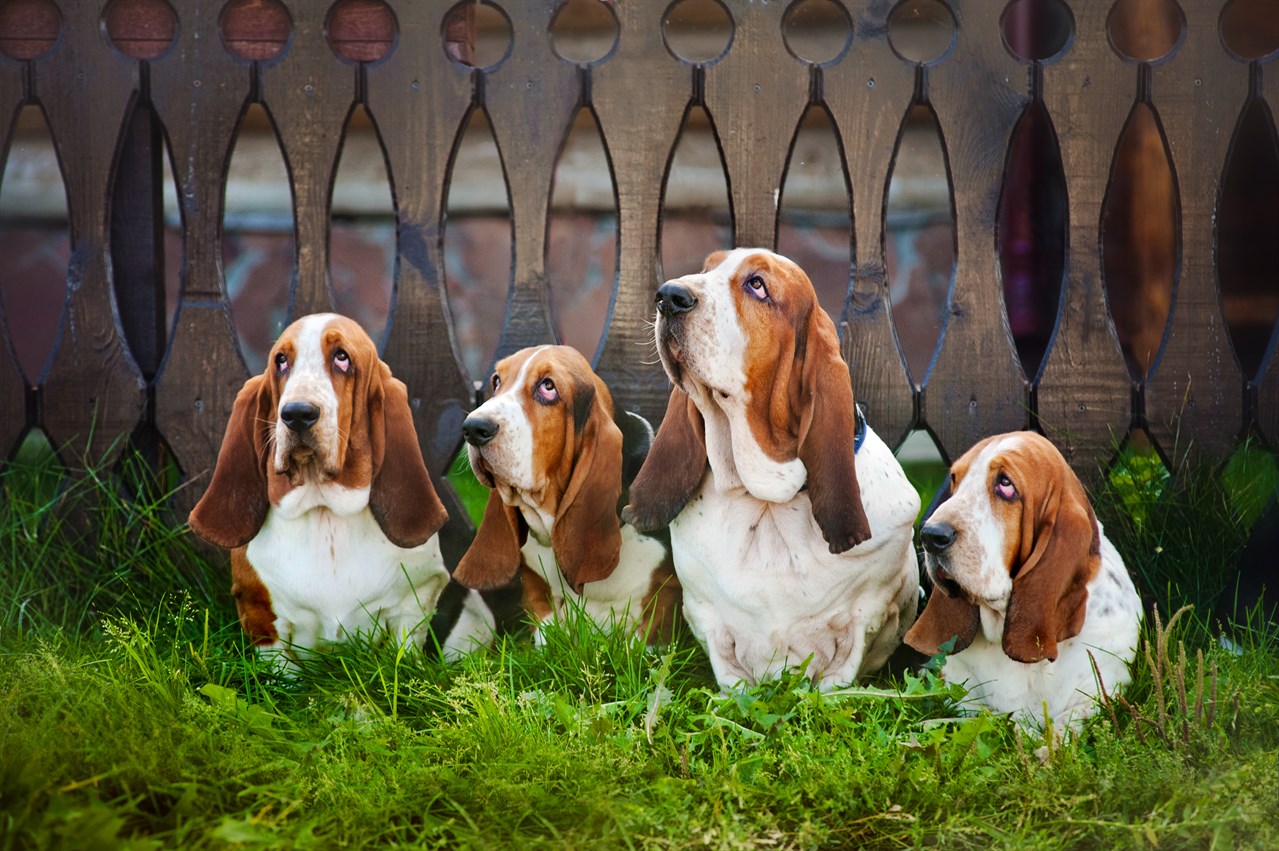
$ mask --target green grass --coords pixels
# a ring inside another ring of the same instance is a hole
[[[958,692],[929,674],[879,679],[831,696],[814,693],[799,675],[727,696],[717,692],[703,655],[687,634],[653,652],[577,618],[550,630],[540,652],[522,635],[452,666],[391,647],[358,642],[328,652],[291,681],[274,677],[246,647],[233,617],[224,562],[199,553],[164,510],[163,488],[145,482],[138,468],[84,475],[65,488],[47,457],[25,457],[2,474],[0,601],[0,849],[440,846],[521,847],[941,847],[960,848],[1279,847],[1279,629],[1256,622],[1235,626],[1240,654],[1221,648],[1208,609],[1227,590],[1231,564],[1248,532],[1252,489],[1273,486],[1274,457],[1249,449],[1232,461],[1224,488],[1215,473],[1184,471],[1155,487],[1136,488],[1119,474],[1097,500],[1108,530],[1154,601],[1195,601],[1204,614],[1181,618],[1171,636],[1219,670],[1215,722],[1180,725],[1181,709],[1171,700],[1168,741],[1124,711],[1098,716],[1081,737],[1049,753],[999,717],[954,718]],[[1157,718],[1161,683],[1143,658],[1127,695],[1143,718]],[[95,534],[86,542],[70,532],[75,517],[90,516]]]

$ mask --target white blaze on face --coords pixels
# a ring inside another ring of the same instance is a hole
[[[528,372],[537,355],[549,347],[543,346],[533,351],[524,362],[516,376],[501,385],[491,398],[474,410],[470,416],[489,419],[498,425],[498,431],[490,442],[481,447],[467,444],[468,458],[473,468],[477,466],[477,460],[481,459],[495,477],[516,490],[528,492],[541,490],[545,483],[538,480],[538,473],[534,468],[534,437],[526,406],[529,401]]]
[[[748,257],[772,253],[762,249],[738,248],[726,253],[720,263],[706,271],[677,279],[697,300],[697,306],[678,318],[679,365],[672,366],[661,342],[660,325],[667,320],[659,317],[658,350],[671,377],[682,373],[684,390],[690,395],[704,418],[708,459],[719,491],[730,491],[742,486],[758,499],[778,503],[790,502],[803,486],[808,474],[798,457],[779,462],[765,453],[751,429],[747,414],[752,399],[746,381],[745,363],[759,354],[752,351],[752,343],[740,321],[736,304],[739,268]]]
[[[938,560],[958,584],[977,602],[998,612],[1005,611],[1012,589],[1010,567],[1005,561],[1009,534],[1018,534],[993,512],[991,485],[992,473],[991,466],[996,456],[1007,451],[1018,438],[1014,436],[992,442],[977,455],[949,499],[940,505],[929,519],[928,523],[947,523],[957,531],[955,541],[940,556],[928,555],[930,566]]]
[[[338,401],[329,372],[328,358],[324,348],[324,332],[330,322],[337,317],[333,314],[316,314],[304,318],[291,327],[294,353],[284,378],[281,395],[276,413],[274,462],[277,472],[283,472],[289,467],[289,455],[302,445],[308,446],[316,453],[315,463],[328,474],[336,474],[339,452]],[[316,406],[320,412],[318,421],[304,435],[291,431],[279,416],[281,409],[293,402],[305,402]],[[273,363],[268,366],[277,371],[277,365]]]

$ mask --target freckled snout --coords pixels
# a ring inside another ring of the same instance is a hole
[[[484,417],[470,416],[465,419],[462,425],[462,433],[465,441],[472,446],[481,447],[491,442],[498,433],[499,425],[495,420]]]
[[[279,416],[289,430],[299,433],[309,430],[320,419],[321,411],[317,405],[306,401],[293,401],[282,406]]]
[[[697,298],[687,287],[675,281],[669,281],[657,289],[656,299],[657,309],[664,317],[673,317],[690,311],[697,305]]]
[[[933,522],[925,525],[921,528],[920,535],[921,543],[927,552],[934,555],[940,554],[949,548],[954,542],[957,536],[957,531],[949,524],[942,522]]]

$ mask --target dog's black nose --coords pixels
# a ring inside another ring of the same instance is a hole
[[[474,446],[483,446],[492,441],[499,431],[499,425],[496,421],[482,417],[470,416],[465,419],[462,425],[462,431],[465,441]]]
[[[319,407],[309,402],[301,401],[286,403],[280,410],[280,418],[291,431],[298,432],[306,431],[318,421],[321,412]]]
[[[697,304],[697,298],[684,286],[675,282],[667,282],[657,289],[656,301],[659,312],[666,316],[671,316],[688,312]]]
[[[920,537],[925,550],[934,554],[942,552],[952,545],[957,535],[956,530],[949,524],[942,522],[924,524],[920,531]]]

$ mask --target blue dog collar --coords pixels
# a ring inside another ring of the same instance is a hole
[[[853,446],[855,455],[860,450],[865,440],[867,432],[866,420],[860,405],[855,404],[855,418],[854,441]]]

